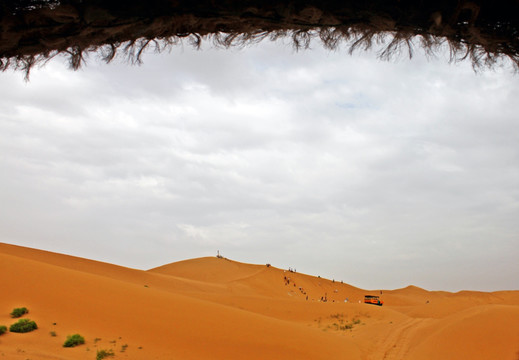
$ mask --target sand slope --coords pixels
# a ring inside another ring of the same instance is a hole
[[[428,291],[414,287],[381,292],[386,306],[378,307],[359,303],[367,293],[380,294],[380,290],[370,292],[342,283],[263,265],[251,265],[220,258],[202,258],[183,261],[144,271],[131,269],[74,257],[0,243],[0,325],[9,325],[16,322],[8,315],[14,307],[26,306],[30,312],[26,317],[36,321],[39,329],[27,334],[6,333],[0,337],[0,359],[95,359],[97,349],[112,349],[116,359],[416,359],[517,359],[519,355],[519,291],[507,291],[492,293],[468,292],[453,293]],[[66,336],[78,332],[86,338],[86,344],[73,348],[62,348]]]

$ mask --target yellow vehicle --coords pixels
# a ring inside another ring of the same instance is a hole
[[[381,306],[383,305],[383,301],[381,300],[380,300],[379,296],[369,295],[365,295],[364,299],[364,303],[369,304],[371,304]]]

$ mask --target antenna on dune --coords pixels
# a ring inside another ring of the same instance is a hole
[[[219,250],[217,250],[217,258],[223,258],[222,254],[221,256]]]

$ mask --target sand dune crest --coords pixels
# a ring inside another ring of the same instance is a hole
[[[287,271],[273,266],[244,264],[226,259],[206,257],[169,264],[146,271],[137,270],[70,256],[0,243],[0,287],[3,291],[0,300],[0,325],[11,325],[15,320],[8,315],[13,308],[23,306],[29,309],[27,317],[37,322],[39,329],[27,334],[6,333],[0,336],[0,359],[94,359],[99,349],[113,350],[116,359],[244,359],[353,359],[366,360],[389,359],[488,359],[493,358],[516,360],[519,349],[519,291],[505,291],[492,293],[470,292],[431,292],[412,286],[402,289],[382,291],[383,307],[362,304],[362,298],[368,291],[335,281]],[[79,333],[86,338],[86,344],[73,348],[62,347],[66,335]]]

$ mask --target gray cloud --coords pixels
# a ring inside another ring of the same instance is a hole
[[[172,53],[145,57],[142,67],[93,63],[78,72],[69,71],[57,61],[34,73],[29,84],[23,83],[21,74],[2,73],[0,133],[0,240],[143,268],[191,257],[214,255],[217,249],[237,260],[296,267],[300,271],[332,277],[366,288],[406,286],[411,283],[431,289],[459,290],[465,288],[491,290],[517,287],[519,244],[519,147],[516,98],[518,91],[517,80],[505,68],[475,75],[469,65],[449,65],[422,59],[386,63],[375,60],[372,53],[352,56],[316,49],[297,53],[280,44],[266,43],[239,51],[175,49]]]

